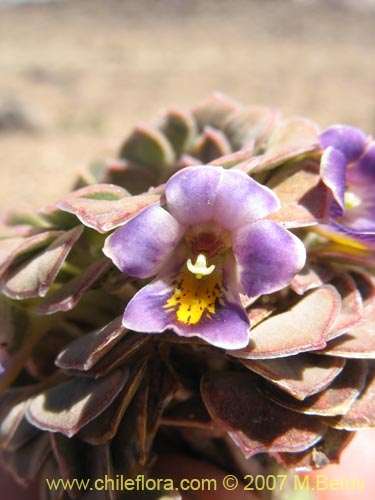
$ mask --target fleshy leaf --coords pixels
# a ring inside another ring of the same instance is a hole
[[[339,294],[332,286],[326,285],[311,292],[290,309],[283,313],[270,317],[251,330],[250,345],[244,349],[227,352],[232,356],[245,359],[263,359],[284,357],[303,352],[321,349],[326,345],[326,336],[340,311],[341,303]]]
[[[368,274],[366,274],[357,269],[351,271],[351,275],[354,280],[361,295],[363,304],[364,312],[364,316],[368,315],[375,310],[375,280]]]
[[[47,433],[40,433],[35,438],[27,443],[21,448],[15,451],[5,450],[3,452],[3,457],[19,483],[26,487],[34,480],[39,470],[50,452],[49,441],[49,437]]]
[[[57,372],[50,377],[45,379],[41,383],[18,387],[9,389],[1,395],[0,400],[0,447],[8,447],[11,442],[19,441],[19,437],[14,439],[23,420],[26,407],[27,400],[39,391],[47,388],[57,383],[60,383],[67,378],[64,374]]]
[[[97,417],[80,430],[77,437],[86,442],[95,445],[103,444],[114,438],[123,417],[132,399],[140,384],[144,375],[146,367],[146,362],[141,362],[132,369],[122,390],[110,406]]]
[[[79,376],[99,378],[106,375],[116,368],[124,364],[124,362],[140,351],[140,358],[147,357],[147,349],[141,352],[141,348],[151,340],[151,336],[142,334],[137,332],[127,331],[125,336],[115,343],[114,347],[109,350],[106,349],[105,355],[100,358],[90,369],[83,371],[75,369],[68,369],[69,374],[74,374]]]
[[[177,382],[167,365],[159,361],[149,363],[148,370],[149,381],[148,398],[147,429],[147,436],[146,445],[148,449],[150,449],[160,423],[160,419],[165,409],[169,404],[178,388]]]
[[[64,199],[60,201],[57,205],[60,209],[75,215],[84,225],[92,228],[101,233],[105,233],[123,224],[127,221],[132,218],[145,208],[155,204],[160,204],[160,194],[145,194],[130,196],[126,191],[119,187],[108,185],[96,185],[83,188],[70,194]]]
[[[83,443],[76,439],[69,438],[59,433],[49,433],[51,443],[51,447],[55,458],[58,464],[59,474],[64,480],[74,480],[74,478],[81,479],[85,473],[85,460],[81,460],[86,450]],[[79,490],[76,486],[75,489],[70,490],[69,493],[70,498],[79,498]]]
[[[111,450],[109,444],[102,445],[92,446],[88,445],[88,449],[86,453],[86,468],[92,482],[99,478],[114,478]],[[86,492],[83,500],[115,500],[114,491],[110,488],[106,488],[107,491],[98,491],[100,490]]]
[[[240,108],[237,103],[218,92],[216,92],[207,99],[193,108],[192,113],[198,125],[199,130],[203,130],[206,125],[216,128],[221,128],[226,117],[233,112]]]
[[[346,447],[354,436],[353,432],[340,431],[333,429],[329,429],[324,435],[321,441],[311,448],[303,452],[297,453],[280,453],[275,456],[278,463],[287,468],[293,468],[299,471],[308,471],[322,468],[329,464],[338,464],[339,462],[341,453]],[[303,479],[301,477],[301,483],[303,483]]]
[[[59,236],[64,233],[61,231],[47,231],[25,238],[17,237],[0,239],[0,273],[2,273],[16,261],[27,256],[37,252],[46,247]]]
[[[361,296],[354,280],[348,273],[343,273],[336,276],[332,283],[341,295],[341,302],[342,306],[341,311],[336,321],[332,327],[327,338],[329,340],[335,338],[357,326],[361,322],[363,314],[363,305]]]
[[[88,371],[110,350],[116,345],[128,331],[122,326],[122,317],[118,317],[103,327],[81,337],[71,343],[60,353],[55,362],[58,367],[67,370],[77,370]]]
[[[202,382],[202,397],[213,420],[219,425],[223,427],[242,452],[246,458],[261,452],[267,452],[286,451],[291,452],[304,450],[318,441],[324,433],[326,427],[316,419],[282,408],[264,397],[255,389],[253,377],[248,373],[220,372],[204,378]]]
[[[375,359],[375,318],[368,319],[363,321],[359,326],[352,328],[349,332],[338,337],[328,343],[327,346],[321,353],[335,356],[340,356],[350,358]]]
[[[131,134],[122,146],[119,155],[120,157],[146,166],[157,173],[160,173],[162,169],[174,163],[175,159],[175,155],[171,145],[162,132],[155,128],[155,129],[143,124],[140,124],[136,126]]]
[[[22,389],[10,389],[2,395],[0,400],[1,404],[0,411],[0,442],[1,446],[7,446],[8,443],[12,438],[23,418],[26,404],[27,397],[25,397]]]
[[[304,353],[296,356],[272,360],[242,360],[242,364],[247,368],[257,373],[296,398],[302,400],[325,389],[337,376],[344,367],[345,361],[338,358],[330,358],[329,363],[323,356],[319,356]]]
[[[216,166],[221,166],[225,168],[228,168],[236,166],[249,159],[252,155],[254,151],[252,143],[251,144],[238,151],[233,152],[215,159],[210,162],[209,161],[209,165]],[[190,164],[194,166],[194,163]]]
[[[203,163],[207,163],[231,152],[231,148],[225,136],[222,132],[212,128],[208,126],[206,126],[203,131],[203,133],[196,142],[193,147],[191,153],[192,154],[200,159]]]
[[[7,443],[7,450],[17,450],[21,448],[36,437],[39,433],[39,430],[28,422],[28,421],[24,416],[20,421],[15,431]]]
[[[331,279],[333,275],[333,270],[326,266],[313,262],[314,263],[307,262],[305,266],[292,280],[290,285],[293,291],[300,295],[304,295],[308,291],[315,288],[319,287]]]
[[[310,161],[305,161],[297,164],[289,165],[282,168],[274,175],[268,183],[268,185],[278,197],[281,203],[281,209],[267,217],[288,227],[300,227],[313,225],[326,219],[328,214],[332,199],[330,191],[322,182],[314,162]]]
[[[114,159],[107,164],[106,171],[106,175],[101,182],[108,182],[116,185],[123,186],[133,195],[144,193],[152,186],[156,185],[158,182],[158,176],[143,165],[136,164],[126,160]]]
[[[227,117],[223,126],[224,132],[229,139],[234,150],[240,149],[245,145],[254,141],[256,151],[260,148],[271,132],[277,121],[280,117],[280,113],[276,110],[260,106],[250,106],[234,112]]]
[[[81,235],[83,230],[83,226],[76,226],[76,227],[62,234],[43,251],[27,260],[9,267],[2,277],[1,286],[3,293],[9,297],[15,299],[21,299],[38,296],[43,297],[47,294],[49,288],[55,279],[60,269],[73,246]]]
[[[348,245],[344,245],[333,242],[315,248],[310,255],[318,255],[323,263],[325,258],[330,261],[347,264],[347,263],[352,264],[371,267],[375,266],[375,252],[372,250],[358,248]]]
[[[166,115],[159,126],[163,133],[172,145],[177,157],[185,150],[187,150],[193,138],[197,134],[196,124],[191,114],[181,110],[171,110]]]
[[[120,424],[116,437],[111,446],[114,459],[114,464],[122,464],[114,471],[129,477],[134,477],[142,470],[147,460],[146,442],[147,430],[147,410],[148,388],[147,384],[142,383],[132,400]]]
[[[346,414],[337,418],[326,418],[325,421],[331,426],[338,429],[343,429],[351,431],[369,428],[375,428],[375,363],[370,361],[365,387],[361,394],[352,405]]]
[[[279,404],[293,410],[307,414],[325,416],[333,416],[346,414],[363,389],[365,384],[368,370],[367,363],[360,360],[347,360],[344,369],[335,379],[330,386],[318,394],[308,397],[302,401],[300,401],[280,390],[274,391],[270,388],[266,393],[268,397]]]
[[[127,370],[116,370],[107,376],[97,380],[82,378],[75,378],[64,383],[42,392],[29,400],[26,413],[28,420],[38,428],[52,432],[60,432],[69,437],[73,436],[84,426],[105,410],[112,402],[123,388],[127,378]]]
[[[269,139],[266,149],[266,153],[258,166],[254,168],[253,172],[273,168],[281,163],[298,156],[315,151],[319,150],[320,146],[318,140],[318,136],[319,130],[316,124],[304,118],[298,117],[294,117],[283,120],[275,127]]]
[[[108,259],[104,258],[94,262],[86,269],[81,273],[70,281],[62,286],[55,292],[43,300],[37,310],[38,314],[52,314],[61,311],[68,311],[75,307],[83,295],[107,269],[109,269],[111,263]]]
[[[193,428],[201,428],[205,429],[214,427],[212,421],[200,397],[194,395],[193,397],[169,406],[163,414],[161,422],[163,425]]]
[[[276,308],[276,306],[271,304],[263,304],[265,305],[260,304],[250,308],[247,312],[250,323],[250,324],[252,328],[275,312]]]

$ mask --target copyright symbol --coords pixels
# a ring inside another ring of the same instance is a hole
[[[223,479],[223,486],[225,490],[231,491],[235,490],[238,486],[239,482],[236,476],[232,475],[226,475]]]

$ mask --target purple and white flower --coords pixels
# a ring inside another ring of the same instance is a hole
[[[375,248],[375,141],[365,135],[361,130],[343,125],[336,125],[329,128],[320,135],[320,144],[325,150],[322,156],[321,165],[321,172],[323,180],[332,191],[334,199],[330,211],[330,224],[322,227],[324,232],[335,239],[350,241],[371,248]]]
[[[252,297],[273,292],[283,288],[303,266],[305,261],[305,247],[298,238],[275,222],[263,218],[280,208],[279,200],[270,189],[259,184],[242,172],[211,166],[198,166],[183,169],[170,178],[166,185],[166,208],[152,205],[107,238],[104,252],[121,271],[133,277],[144,279],[157,275],[155,279],[139,291],[129,302],[124,312],[123,323],[125,327],[139,332],[158,333],[170,329],[182,337],[198,336],[214,346],[229,349],[238,349],[248,345],[250,327],[248,317],[241,303],[240,293]]]

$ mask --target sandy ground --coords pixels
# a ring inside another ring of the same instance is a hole
[[[375,42],[374,16],[368,8],[350,10],[344,0],[320,2],[279,0],[127,0],[80,0],[60,1],[47,4],[19,5],[0,5],[0,135],[1,171],[0,211],[11,207],[46,205],[70,189],[76,169],[88,161],[113,155],[134,122],[155,120],[167,107],[188,107],[218,89],[246,104],[261,104],[279,108],[286,114],[306,115],[324,127],[341,121],[364,128],[368,133],[374,133],[375,103]]]

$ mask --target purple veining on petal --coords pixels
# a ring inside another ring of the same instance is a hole
[[[304,245],[297,237],[274,222],[267,220],[261,220],[240,229],[234,233],[234,241],[233,250],[239,266],[240,280],[243,293],[252,296],[273,292],[280,289],[288,284],[294,276],[304,265],[306,257],[306,253]]]
[[[146,278],[158,273],[164,262],[170,255],[183,237],[186,227],[181,224],[163,208],[156,206],[151,206],[142,212],[121,228],[114,232],[106,241],[103,251],[115,264],[120,270],[132,276],[139,278]]]

